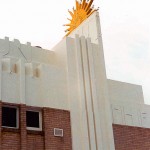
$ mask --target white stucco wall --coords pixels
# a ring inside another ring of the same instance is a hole
[[[150,128],[150,105],[140,104],[131,104],[127,103],[129,104],[122,103],[124,104],[118,103],[113,103],[112,106],[112,115],[113,123],[116,124],[132,126],[147,128]]]
[[[66,75],[65,70],[60,67],[57,62],[56,54],[52,51],[41,49],[43,48],[32,47],[30,43],[24,44],[20,44],[19,40],[9,41],[9,37],[4,39],[0,39],[0,66],[1,70],[0,81],[0,87],[1,85],[0,94],[1,100],[5,102],[16,103],[22,103],[33,106],[39,106],[55,108],[68,110],[67,86]],[[14,67],[18,71],[16,72],[14,71]]]
[[[144,104],[144,100],[142,88],[140,85],[136,85],[128,83],[126,83],[118,81],[110,80],[109,78],[108,83],[109,95],[111,104],[112,114],[112,119],[114,124],[118,124],[132,126],[142,127],[146,128],[150,128],[150,106]]]
[[[143,95],[142,86],[138,85],[136,85],[129,83],[122,82],[118,81],[110,80],[109,79],[107,80],[108,82],[109,96],[111,103],[133,103],[144,104],[144,99]]]

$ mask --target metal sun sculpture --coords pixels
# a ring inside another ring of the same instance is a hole
[[[98,10],[99,9],[94,9],[94,6],[92,4],[94,0],[81,0],[80,2],[76,0],[76,8],[74,8],[74,6],[72,11],[68,10],[68,11],[70,14],[72,18],[71,19],[67,18],[70,22],[70,23],[64,25],[64,26],[68,26],[69,28],[64,31],[68,34],[65,35],[67,36],[75,29],[87,18],[94,12]]]

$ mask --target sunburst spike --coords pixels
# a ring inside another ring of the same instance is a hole
[[[94,4],[92,7],[88,9],[87,14],[88,15],[94,8]]]
[[[83,8],[84,9],[87,7],[88,3],[86,1]]]
[[[82,7],[80,8],[84,8],[84,7],[86,0],[83,0],[82,3]]]
[[[73,24],[69,24],[71,25],[69,26],[74,28],[76,26]]]
[[[75,11],[74,7],[73,6],[72,10]]]
[[[71,24],[66,24],[63,26],[68,26],[73,27],[76,25],[69,23]]]
[[[90,0],[90,1],[87,6],[85,10],[88,11],[92,4],[94,0]]]
[[[98,10],[94,10],[92,11],[88,14],[88,17],[96,11]]]
[[[94,5],[93,4],[91,8],[94,9]]]
[[[69,29],[71,28],[65,30],[65,32],[71,31]]]
[[[70,24],[66,24],[63,26],[70,26]]]
[[[65,35],[68,36],[72,31],[71,30]]]
[[[94,9],[90,8],[87,13],[87,15]]]
[[[79,10],[79,2],[76,0],[76,10]]]
[[[80,4],[81,4],[78,0],[78,11],[80,8]]]
[[[79,5],[79,9],[81,9],[82,4],[80,2]]]
[[[72,18],[74,14],[69,10],[68,11],[70,14]]]
[[[72,21],[71,19],[67,18],[67,20]]]

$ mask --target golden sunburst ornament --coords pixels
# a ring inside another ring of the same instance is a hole
[[[95,7],[93,6],[92,5],[94,0],[81,0],[80,2],[76,0],[76,8],[72,8],[74,9],[72,11],[68,10],[68,11],[72,18],[70,19],[66,18],[71,22],[69,23],[64,25],[64,26],[68,26],[69,28],[64,31],[67,32],[66,36],[67,36],[75,29],[87,18],[94,12],[98,10],[93,8]]]

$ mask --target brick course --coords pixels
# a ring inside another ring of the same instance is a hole
[[[28,134],[27,139],[27,150],[44,150],[44,137],[41,135]]]
[[[26,150],[27,148],[27,139],[26,141],[27,137],[26,124],[26,105],[22,104],[20,106],[20,111],[18,112],[20,112],[19,116],[20,120],[20,125],[19,123],[20,129],[20,134],[21,146],[21,150]]]
[[[20,136],[19,133],[7,132],[3,132],[2,135],[2,150],[20,150],[20,144],[21,146],[20,142],[21,144],[20,140]]]
[[[43,108],[27,106],[23,104],[19,105],[18,104],[0,103],[0,121],[1,119],[1,106],[4,105],[10,106],[14,106],[18,107],[19,113],[19,129],[3,128],[0,125],[0,150],[72,150],[71,131],[70,116],[70,112],[68,111],[55,109],[47,108]],[[31,131],[26,129],[26,110],[37,110],[42,112],[42,131]],[[54,134],[54,128],[60,128],[64,130],[64,136],[62,137],[55,137]],[[1,125],[1,120],[0,123]]]
[[[114,137],[115,143],[115,150],[150,150],[150,129],[146,128],[135,127],[129,126],[119,125],[113,124]]]

